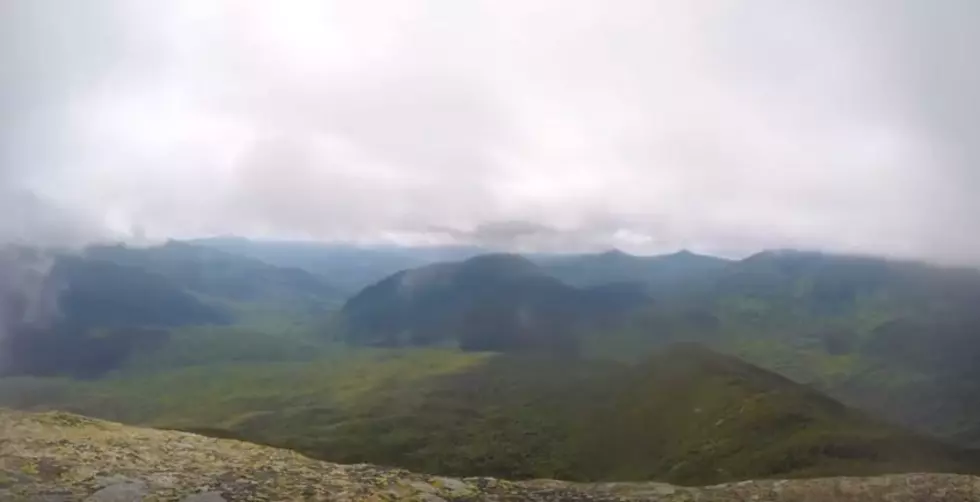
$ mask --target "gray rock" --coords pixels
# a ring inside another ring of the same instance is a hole
[[[508,481],[491,478],[442,478],[364,464],[347,466],[315,461],[289,451],[234,441],[210,439],[176,432],[141,429],[60,414],[31,414],[0,409],[0,502],[134,502],[139,501],[224,502],[220,493],[232,501],[275,501],[326,500],[344,502],[411,500],[416,502],[485,501],[586,502],[932,502],[980,502],[980,477],[949,474],[903,474],[866,478],[831,478],[755,481],[694,488],[651,483],[573,483],[551,480]],[[19,466],[36,464],[39,458],[51,459],[51,466],[69,468],[68,473],[55,479],[40,472],[25,472]],[[127,474],[97,477],[98,473]]]
[[[98,476],[93,479],[92,484],[99,489],[114,485],[130,483],[142,483],[141,480],[136,479],[121,475],[115,475]]]
[[[430,484],[420,481],[413,481],[408,483],[408,486],[420,492],[425,493],[435,493],[439,490]]]
[[[457,479],[442,477],[437,477],[432,479],[436,485],[450,492],[454,496],[464,495],[470,493],[472,490],[471,486]]]
[[[97,491],[84,500],[87,502],[141,502],[148,492],[148,488],[146,484],[140,481],[128,481],[107,486]]]
[[[206,492],[202,493],[196,494],[187,497],[182,500],[182,502],[226,502],[226,499],[218,492]]]
[[[32,500],[32,502],[72,502],[78,499],[75,497],[71,494],[43,494]],[[6,495],[0,491],[0,500],[15,500],[11,498],[4,498]]]

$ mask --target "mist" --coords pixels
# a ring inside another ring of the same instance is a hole
[[[15,338],[30,330],[42,330],[51,327],[59,317],[58,296],[60,289],[52,278],[51,274],[55,261],[51,255],[31,249],[8,246],[0,248],[0,374],[16,363],[17,354],[9,346]]]
[[[724,0],[475,2],[427,1],[98,1],[15,0],[4,2],[0,19],[0,202],[0,242],[71,247],[98,240],[180,238],[223,234],[367,243],[484,245],[526,251],[570,251],[618,248],[641,254],[686,249],[741,256],[763,248],[801,248],[878,254],[948,263],[980,265],[980,238],[976,232],[979,146],[980,74],[972,60],[980,9],[973,2]]]

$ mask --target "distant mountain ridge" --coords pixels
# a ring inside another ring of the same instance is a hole
[[[722,258],[697,254],[684,250],[671,254],[648,256],[631,255],[618,250],[612,250],[597,254],[588,254],[540,257],[536,261],[551,274],[569,284],[580,287],[588,287],[613,283],[631,282],[641,284],[653,293],[665,292],[672,289],[693,287],[713,277],[732,262]]]
[[[440,262],[461,260],[488,252],[480,248],[464,246],[409,247],[387,246],[366,246],[308,241],[265,240],[236,237],[215,237],[187,241],[191,245],[202,246],[256,259],[278,267],[299,268],[329,279],[331,285],[337,288],[344,294],[351,295],[363,288],[391,274],[403,270]]]
[[[257,259],[277,266],[299,268],[330,278],[331,283],[351,295],[393,273],[437,263],[459,261],[485,254],[508,253],[474,246],[365,246],[309,241],[263,240],[234,237],[215,237],[186,241],[190,244],[212,248]],[[588,287],[620,282],[637,282],[652,286],[678,285],[688,278],[695,277],[723,266],[728,260],[683,250],[670,254],[648,256],[632,255],[616,249],[594,254],[519,253],[541,266],[554,276],[573,286]]]
[[[170,241],[163,245],[147,247],[129,247],[124,245],[94,246],[84,249],[85,256],[144,269],[166,277],[181,287],[201,294],[240,301],[293,301],[308,298],[336,297],[340,293],[324,278],[297,268],[278,267],[250,257],[178,241]]]

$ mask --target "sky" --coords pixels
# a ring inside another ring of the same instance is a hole
[[[516,250],[571,251],[619,248],[640,254],[685,249],[735,256],[769,248],[801,248],[876,254],[980,266],[980,68],[973,53],[980,44],[980,3],[972,0],[386,0],[331,1],[283,0],[3,0],[0,4],[0,215],[0,241],[63,246],[118,239],[137,241],[217,235],[401,244],[475,244]]]

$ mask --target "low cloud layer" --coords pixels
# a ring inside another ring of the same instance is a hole
[[[980,265],[980,197],[980,72],[971,54],[980,44],[980,5],[967,0],[837,0],[489,1],[266,1],[254,0],[96,1],[12,0],[0,7],[0,185],[6,217],[0,238],[64,243],[96,238],[233,234],[376,242],[462,242],[523,249],[571,250],[619,247],[641,253],[684,248],[735,255],[772,247],[798,247],[883,254]]]

